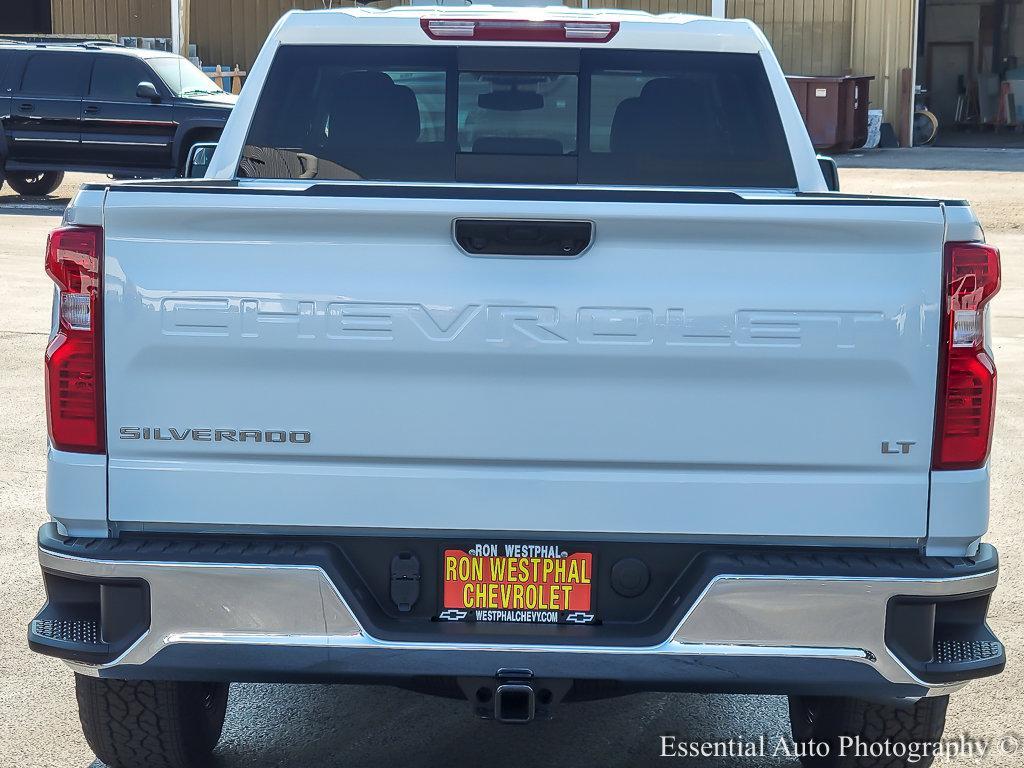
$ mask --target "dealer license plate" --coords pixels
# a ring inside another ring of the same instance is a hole
[[[442,556],[442,604],[438,619],[444,621],[591,624],[597,621],[593,609],[593,553],[567,550],[557,545],[531,544],[480,543],[466,549],[446,548]]]

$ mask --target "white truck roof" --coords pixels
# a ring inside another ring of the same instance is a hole
[[[422,31],[420,20],[425,18],[492,19],[534,21],[552,21],[556,20],[617,22],[620,30],[607,42],[588,44],[619,48],[759,53],[772,50],[758,27],[746,20],[729,20],[677,13],[660,14],[618,9],[582,9],[563,6],[476,5],[468,6],[401,6],[383,9],[369,7],[292,11],[285,15],[271,34],[271,40],[284,44],[325,44],[353,42],[363,43],[422,44],[433,42],[441,44],[475,44],[470,38],[432,41]],[[550,45],[550,42],[508,41],[501,44],[516,46]]]
[[[587,50],[607,49],[712,52],[754,54],[762,58],[788,139],[800,191],[824,191],[824,181],[800,115],[770,44],[757,25],[747,20],[730,20],[675,13],[661,14],[615,9],[582,9],[559,6],[517,6],[475,5],[471,6],[402,6],[385,9],[363,7],[287,12],[275,26],[251,70],[248,81],[222,135],[220,146],[208,170],[208,178],[232,178],[262,87],[279,47],[295,45],[362,45],[548,47],[561,45]],[[578,23],[582,25],[610,25],[615,31],[604,40],[579,38],[556,41],[549,39],[496,40],[457,36],[436,39],[428,33],[425,22],[433,19],[448,21],[462,20]]]

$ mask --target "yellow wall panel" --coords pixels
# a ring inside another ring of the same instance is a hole
[[[728,16],[753,20],[766,32],[786,73],[810,75],[870,74],[876,77],[871,90],[872,106],[885,109],[887,121],[895,122],[900,111],[900,70],[913,65],[917,0],[726,0]],[[195,44],[204,63],[249,68],[275,21],[291,8],[323,8],[324,0],[192,0],[190,41]],[[169,0],[51,0],[55,34],[107,34],[148,37],[170,37],[170,5]],[[591,0],[591,7],[616,7],[660,13],[711,13],[712,0]],[[567,0],[568,4],[580,5],[582,0]]]
[[[728,0],[727,8],[728,17],[750,19],[761,27],[770,41],[785,71],[789,74],[816,75],[844,75],[849,67],[852,11],[854,0]]]
[[[761,25],[777,50],[786,71],[804,74],[835,74],[843,71],[840,62],[849,62],[850,9],[854,0],[727,0],[728,15],[737,18],[749,18]],[[323,0],[192,0],[190,41],[196,44],[205,62],[245,66],[251,65],[269,30],[283,13],[293,8],[323,8]],[[170,36],[170,0],[51,0],[55,34],[110,34],[150,37]],[[658,13],[681,13],[710,14],[713,0],[591,0],[591,8],[614,7]],[[567,0],[567,4],[578,6],[582,0]],[[384,2],[376,4],[382,8],[393,3]]]
[[[851,67],[856,73],[874,75],[875,79],[871,84],[871,107],[884,109],[886,123],[891,121],[899,134],[900,128],[897,124],[901,117],[908,125],[911,115],[912,95],[900,94],[900,72],[906,68],[913,68],[916,54],[916,0],[854,0],[854,17],[851,36]]]
[[[90,34],[149,37],[170,37],[170,3],[166,0],[51,0],[53,30],[54,34],[86,35]]]

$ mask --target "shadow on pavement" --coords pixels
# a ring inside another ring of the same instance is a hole
[[[4,215],[9,216],[43,216],[56,217],[62,215],[66,206],[42,207],[38,206],[19,208],[4,207],[0,204],[0,216]]]
[[[0,214],[32,215],[34,213],[44,213],[51,216],[59,208],[61,212],[70,202],[70,196],[28,197],[9,193],[0,195]]]
[[[662,734],[674,734],[680,742],[767,738],[769,753],[765,758],[674,758],[671,764],[707,768],[798,767],[796,759],[770,755],[779,737],[789,733],[787,705],[782,697],[718,696],[646,694],[558,707],[553,720],[523,726],[505,725],[474,719],[466,702],[435,698],[388,688],[320,685],[234,685],[216,765],[221,768],[261,765],[298,766],[324,765],[430,767],[486,764],[490,768],[527,765],[602,766],[652,766],[666,762],[660,754]]]
[[[994,172],[1024,172],[1024,149],[1010,148],[949,148],[928,146],[909,149],[854,150],[849,153],[834,155],[835,159],[840,168],[863,168],[880,169]]]

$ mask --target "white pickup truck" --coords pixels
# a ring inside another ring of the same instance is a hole
[[[49,426],[48,515],[38,541],[48,600],[28,630],[31,647],[72,664],[85,736],[101,760],[116,768],[201,765],[219,740],[230,681],[326,681],[391,684],[468,700],[471,713],[511,724],[550,716],[561,702],[638,691],[758,692],[790,696],[794,740],[818,745],[807,766],[926,766],[952,691],[1005,665],[1004,649],[985,623],[999,565],[986,534],[995,379],[985,309],[999,285],[999,257],[964,201],[856,196],[830,191],[779,65],[762,33],[750,22],[620,11],[475,7],[290,12],[271,33],[202,179],[85,185],[49,241],[46,266],[57,286],[46,366]],[[850,756],[856,740],[888,749],[890,757]]]

